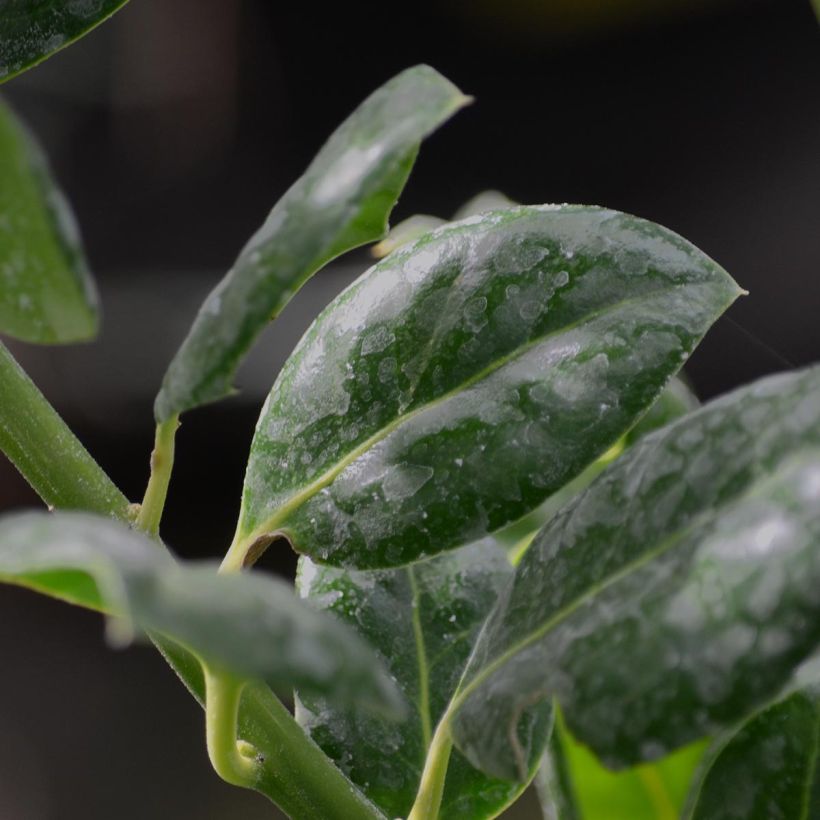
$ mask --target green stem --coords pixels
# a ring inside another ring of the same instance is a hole
[[[258,753],[252,745],[238,739],[238,714],[242,691],[246,683],[225,672],[216,671],[212,667],[203,666],[206,695],[206,743],[209,757],[214,769],[221,778],[230,784],[242,787],[252,787],[259,778]]]
[[[155,436],[155,444],[151,456],[151,473],[137,521],[137,526],[150,535],[156,537],[159,532],[159,527],[166,499],[174,461],[175,434],[179,424],[179,415],[174,415],[165,421],[157,424]]]
[[[49,508],[80,509],[115,517],[128,522],[131,518],[128,501],[103,471],[14,359],[6,347],[0,344],[0,447]]]
[[[49,507],[83,510],[131,522],[129,502],[84,448],[4,347],[0,345],[0,446]],[[254,788],[280,806],[289,816],[303,820],[385,820],[384,816],[344,775],[308,736],[285,707],[265,685],[247,684],[239,703],[237,721],[240,736],[258,750],[262,759]],[[151,640],[200,705],[206,704],[206,682],[201,664],[192,654],[163,636],[154,634]]]
[[[447,770],[453,743],[448,717],[446,713],[438,725],[429,748],[416,799],[407,820],[434,820],[438,817],[445,784]]]
[[[288,816],[302,820],[385,820],[384,816],[344,775],[305,733],[279,699],[264,684],[250,683],[244,687],[238,708],[237,734],[258,752],[256,779],[252,787],[276,803]],[[201,706],[207,702],[206,677],[198,660],[183,648],[161,636],[151,636],[160,651]]]

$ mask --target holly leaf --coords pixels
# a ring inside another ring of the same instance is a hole
[[[275,536],[285,536],[296,549],[324,563],[360,568],[394,567],[479,539],[530,512],[612,446],[650,406],[714,320],[740,293],[726,272],[689,243],[660,226],[618,212],[580,206],[515,207],[446,226],[389,255],[339,296],[316,320],[281,371],[260,417],[250,454],[236,539],[227,559],[233,565],[250,562]]]
[[[456,744],[474,765],[495,776],[520,779],[526,775],[527,737],[515,731],[525,710],[545,698],[558,698],[571,733],[613,768],[656,759],[673,749],[733,723],[773,696],[820,640],[820,605],[814,592],[820,582],[820,455],[814,447],[820,446],[820,367],[805,371],[763,380],[711,403],[647,437],[628,450],[542,529],[518,566],[513,580],[490,615],[450,711]]]
[[[386,233],[388,217],[408,177],[421,141],[470,100],[433,68],[418,65],[399,74],[369,96],[331,136],[306,171],[281,198],[257,233],[249,240],[230,271],[204,302],[188,335],[169,366],[154,406],[158,422],[231,393],[231,380],[239,364],[265,326],[280,313],[306,280],[333,258],[360,245],[380,239]]]

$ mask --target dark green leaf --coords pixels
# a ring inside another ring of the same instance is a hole
[[[692,794],[692,804],[683,815],[688,820],[770,820],[774,818],[812,820],[820,819],[820,769],[818,765],[818,744],[820,737],[820,689],[816,684],[798,690],[756,714],[738,730],[719,740],[711,751],[709,763]]]
[[[123,6],[127,0],[4,0],[0,6],[0,82],[4,82],[42,61],[90,31]]]
[[[699,406],[699,401],[683,378],[675,377],[668,384],[658,399],[633,428],[627,433],[624,443],[624,447],[630,446],[646,435],[664,426],[694,410]]]
[[[315,740],[356,784],[390,817],[406,817],[416,795],[432,732],[454,691],[479,630],[501,587],[513,571],[503,552],[491,546],[469,546],[401,569],[357,572],[319,566],[303,556],[296,584],[302,596],[351,625],[377,652],[401,691],[411,718],[400,724],[389,724],[352,710],[336,709],[323,700],[303,696],[296,716]],[[450,762],[440,818],[493,817],[520,793],[521,786],[485,777],[456,752]]]
[[[646,410],[707,329],[739,292],[729,275],[689,243],[664,228],[622,213],[579,206],[514,208],[449,225],[388,256],[338,297],[316,320],[282,370],[260,418],[249,461],[238,533],[228,561],[238,565],[278,533],[286,535],[296,549],[327,563],[368,568],[399,565],[474,541],[531,511],[608,449]]]
[[[44,155],[31,135],[4,104],[0,102],[0,267],[0,332],[26,341],[42,343],[61,343],[79,341],[93,336],[97,328],[97,303],[95,290],[87,269],[76,223],[67,202],[52,179]],[[4,10],[0,14],[0,21],[9,13]]]
[[[120,617],[132,628],[165,635],[200,657],[246,678],[262,680],[281,692],[293,686],[344,702],[357,702],[375,709],[394,710],[400,707],[395,688],[365,643],[345,626],[299,601],[287,584],[265,576],[218,575],[212,564],[180,564],[173,560],[150,539],[114,521],[81,513],[21,513],[0,519],[0,578],[68,601],[103,610]],[[122,635],[122,620],[113,622],[117,635]]]
[[[595,477],[627,448],[645,435],[694,409],[698,404],[697,399],[681,378],[674,376],[666,386],[658,399],[634,427],[612,447],[578,476],[551,496],[530,514],[484,540],[493,540],[502,548],[508,550],[513,563],[517,564],[537,531],[543,526],[573,497],[588,486]]]
[[[774,694],[820,638],[820,457],[809,447],[820,444],[820,368],[764,380],[716,401],[645,438],[631,448],[545,526],[518,566],[513,584],[501,598],[478,643],[454,709],[456,742],[474,764],[492,774],[516,777],[515,727],[522,705],[557,696],[571,732],[613,768],[655,759],[672,749],[736,721]]]
[[[227,395],[231,390],[231,379],[240,361],[268,322],[278,314],[307,279],[331,259],[353,248],[384,236],[388,217],[406,181],[421,141],[469,100],[457,88],[430,67],[420,66],[404,71],[373,93],[333,134],[306,171],[281,198],[257,233],[250,239],[231,270],[204,303],[188,335],[170,365],[155,404],[157,421]]]

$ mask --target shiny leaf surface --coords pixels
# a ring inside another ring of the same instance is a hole
[[[170,364],[154,407],[158,421],[231,393],[231,379],[241,359],[270,320],[278,315],[306,280],[331,259],[355,247],[381,238],[387,230],[387,219],[407,179],[421,141],[469,100],[454,86],[429,66],[417,66],[401,73],[369,96],[332,135],[303,175],[287,191],[240,254],[232,269],[205,301],[185,341]]]
[[[473,545],[397,570],[351,571],[317,565],[303,556],[297,580],[298,591],[314,605],[333,614],[352,627],[374,648],[401,690],[410,719],[394,725],[362,715],[356,711],[337,709],[323,699],[303,697],[296,716],[313,738],[358,786],[390,817],[405,817],[414,801],[432,732],[456,687],[480,627],[512,569],[503,552],[491,546]],[[440,817],[444,819],[492,817],[521,793],[518,785],[485,777],[456,752],[450,761]]]
[[[737,286],[720,267],[682,238],[659,226],[622,213],[581,206],[512,208],[448,225],[389,255],[339,296],[311,326],[281,372],[260,417],[249,460],[237,537],[227,560],[236,565],[257,553],[276,534],[284,534],[296,549],[329,564],[371,568],[399,565],[471,542],[528,513],[608,449],[651,404],[710,325],[738,294]]]
[[[87,267],[76,222],[67,202],[52,178],[44,155],[32,136],[7,106],[0,102],[0,268],[0,332],[29,342],[46,343],[62,343],[79,341],[92,337],[97,330],[97,298]],[[0,20],[8,13],[3,9]]]
[[[512,585],[501,597],[478,643],[453,710],[456,743],[474,764],[497,776],[516,777],[516,762],[526,751],[514,733],[522,705],[557,696],[572,734],[614,768],[656,759],[672,749],[738,720],[774,694],[820,639],[820,602],[815,594],[820,582],[820,458],[809,446],[820,444],[820,368],[767,379],[728,395],[639,441],[545,526],[519,564]]]
[[[0,84],[42,61],[87,33],[109,17],[125,4],[128,0],[5,0],[0,6]]]
[[[114,614],[119,619],[112,622],[113,636],[122,638],[131,628],[163,634],[198,656],[246,678],[262,680],[281,692],[294,686],[344,702],[356,702],[375,709],[395,711],[401,707],[394,687],[367,646],[347,627],[300,602],[286,583],[266,577],[218,576],[212,564],[178,564],[149,539],[111,520],[82,513],[23,513],[0,518],[0,580],[24,586],[58,598]]]
[[[816,820],[820,815],[820,768],[818,764],[818,739],[820,735],[820,688],[815,685],[796,691],[755,715],[735,733],[719,741],[711,754],[711,760],[693,794],[694,804],[684,814],[686,820],[768,820],[772,818],[800,818],[804,820]]]

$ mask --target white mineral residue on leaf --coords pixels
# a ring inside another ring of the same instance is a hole
[[[97,14],[101,11],[103,0],[71,0],[68,4],[68,10],[71,14],[85,18],[89,18]]]
[[[399,501],[412,497],[435,475],[432,467],[404,463],[395,465],[387,473],[382,483],[383,493],[387,501]]]
[[[377,142],[366,147],[352,145],[326,169],[323,176],[312,192],[312,199],[316,206],[321,207],[349,199],[358,189],[375,164],[382,158],[385,148],[383,143]]]
[[[361,349],[361,355],[365,356],[381,352],[387,347],[395,341],[395,334],[387,327],[383,325],[379,325],[365,336],[362,342]]]

